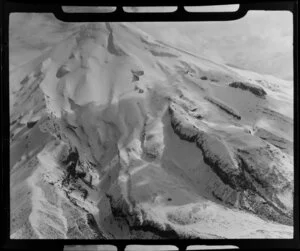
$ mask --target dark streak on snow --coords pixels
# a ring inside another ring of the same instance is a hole
[[[150,51],[152,55],[162,57],[178,57],[177,55],[166,52],[162,52],[162,51],[160,52],[153,50],[150,49],[149,51]]]
[[[110,53],[115,55],[118,56],[123,56],[127,54],[122,50],[121,49],[116,47],[114,43],[113,31],[109,23],[107,22],[105,23],[106,25],[107,30],[108,28],[109,34],[107,42],[107,48]]]
[[[207,97],[205,97],[206,100],[215,105],[228,114],[239,120],[241,120],[241,116],[232,111],[231,109],[220,103],[216,101],[211,98]]]
[[[260,98],[265,98],[265,97],[267,94],[264,89],[258,86],[253,85],[253,84],[241,82],[233,82],[229,84],[229,86],[235,88],[239,88],[239,89],[251,92],[251,93]]]

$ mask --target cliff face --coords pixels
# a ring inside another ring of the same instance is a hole
[[[289,131],[294,121],[283,113],[275,112],[275,101],[281,102],[280,95],[274,94],[274,90],[249,89],[242,85],[236,86],[228,85],[228,81],[246,82],[246,77],[235,69],[226,67],[170,47],[155,40],[129,24],[84,24],[73,34],[34,60],[11,72],[11,167],[11,238],[65,238],[80,239],[115,238],[120,239],[139,238],[250,238],[262,233],[260,238],[292,238],[293,206],[293,152]]]
[[[188,114],[179,113],[173,104],[170,104],[169,113],[171,117],[171,124],[174,131],[181,139],[196,144],[198,148],[202,151],[203,160],[217,175],[221,179],[223,183],[228,185],[233,189],[242,194],[243,198],[243,202],[239,207],[242,209],[252,212],[260,216],[280,223],[293,225],[293,211],[291,205],[292,201],[280,200],[279,198],[284,194],[290,198],[293,198],[293,179],[291,171],[292,169],[292,162],[284,160],[285,154],[280,151],[275,147],[267,143],[266,147],[262,146],[250,149],[246,148],[241,149],[234,145],[229,144],[223,139],[218,139],[218,136],[202,130],[197,125],[187,118]],[[218,197],[222,202],[223,198]]]

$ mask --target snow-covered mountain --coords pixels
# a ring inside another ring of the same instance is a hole
[[[129,23],[94,23],[77,26],[67,38],[46,50],[39,56],[11,70],[10,75],[11,147],[10,152],[11,238],[62,238],[81,239],[108,238],[124,239],[139,238],[293,238],[293,83],[272,77],[219,64],[159,41]]]

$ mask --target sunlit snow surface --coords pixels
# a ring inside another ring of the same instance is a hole
[[[16,67],[10,67],[10,102],[11,134],[10,147],[11,239],[43,238],[99,239],[200,238],[293,238],[293,83],[272,77],[215,63],[162,43],[129,23],[93,23],[70,26],[64,37],[49,42],[49,46]]]

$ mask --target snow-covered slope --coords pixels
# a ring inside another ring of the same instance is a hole
[[[38,57],[12,70],[10,75],[11,133],[10,167],[11,173],[11,238],[115,238],[119,239],[140,238],[293,238],[293,108],[292,83],[269,76],[221,65],[162,43],[128,23],[94,23],[78,26],[78,30],[56,45],[46,50]]]

